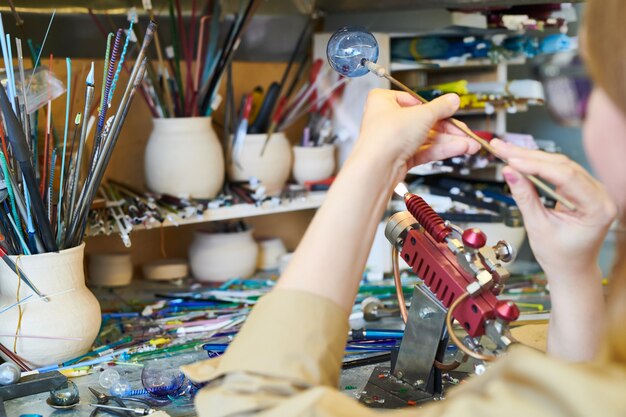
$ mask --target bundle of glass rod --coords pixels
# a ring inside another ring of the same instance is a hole
[[[201,217],[208,206],[201,201],[195,201],[164,194],[157,194],[149,192],[141,192],[134,189],[130,186],[113,181],[109,181],[101,185],[99,195],[92,205],[89,216],[87,234],[93,235],[118,233],[126,247],[131,247],[130,234],[134,226],[141,225],[146,228],[158,227],[166,220],[176,225],[179,221],[197,216]]]
[[[217,92],[226,69],[232,60],[247,26],[262,0],[240,0],[238,10],[235,14],[224,38],[220,36],[222,21],[222,2],[218,0],[208,0],[201,11],[195,0],[191,2],[191,12],[187,23],[183,22],[183,15],[180,0],[169,0],[168,5],[171,44],[163,44],[159,36],[155,36],[156,62],[156,71],[149,65],[146,81],[140,90],[154,117],[162,118],[177,117],[209,116],[220,101]],[[144,0],[142,5],[152,20],[156,17],[151,0]],[[90,15],[105,37],[106,31],[103,24],[90,9]]]
[[[93,64],[86,79],[83,113],[70,114],[72,91],[71,59],[67,58],[67,82],[65,123],[61,140],[54,147],[56,133],[51,121],[51,101],[48,102],[44,150],[41,165],[38,157],[36,110],[29,110],[27,100],[30,81],[25,82],[21,40],[15,39],[19,71],[13,69],[13,47],[10,34],[5,35],[0,16],[0,40],[7,78],[6,87],[0,85],[0,106],[3,118],[0,134],[1,143],[0,156],[0,178],[2,182],[0,189],[0,246],[5,253],[16,255],[52,252],[77,246],[82,241],[91,204],[95,197],[136,91],[143,79],[146,68],[146,52],[156,30],[156,23],[150,22],[127,83],[117,108],[111,108],[116,83],[123,64],[125,51],[120,48],[122,30],[118,31],[112,53],[107,53],[102,83],[102,96],[96,116],[89,117],[94,99],[95,83]],[[95,124],[92,152],[86,152],[87,136]],[[41,51],[34,61],[33,73],[39,62]],[[54,174],[57,168],[60,172],[59,181],[55,181]],[[83,163],[88,167],[86,175],[81,175]],[[73,130],[72,138],[68,141],[70,126]],[[21,76],[17,82],[15,73]]]

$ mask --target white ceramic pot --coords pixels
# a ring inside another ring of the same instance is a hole
[[[88,278],[90,286],[109,287],[116,287],[125,286],[130,284],[133,276],[133,267],[130,253],[106,253],[104,254],[94,254],[89,256],[88,269]]]
[[[274,237],[276,238],[263,238],[258,240],[259,252],[257,265],[258,269],[265,271],[278,269],[279,265],[279,258],[288,252],[283,242],[280,238]]]
[[[318,147],[305,147],[297,146],[293,147],[294,155],[293,175],[295,179],[299,184],[303,184],[308,181],[319,181],[330,177],[334,173],[335,167],[335,147],[332,145],[325,145]]]
[[[153,119],[153,129],[146,147],[144,157],[144,167],[146,180],[148,188],[154,192],[187,197],[208,199],[213,198],[219,193],[224,181],[224,159],[221,144],[211,124],[211,118],[205,117],[192,117],[188,118],[159,118]]]
[[[290,174],[292,158],[290,149],[290,145],[284,133],[278,132],[272,135],[262,156],[261,152],[264,143],[267,138],[267,133],[246,135],[240,150],[236,155],[237,150],[233,150],[233,154],[228,163],[228,176],[233,181],[248,181],[252,176],[261,181],[269,194],[278,194],[282,190],[288,179]],[[233,161],[237,157],[238,165]]]
[[[148,262],[143,264],[142,267],[143,276],[145,279],[157,281],[168,281],[181,279],[187,277],[189,274],[189,269],[187,261],[184,259],[179,259],[176,258],[172,259],[161,259]]]
[[[253,274],[257,263],[258,247],[252,236],[252,230],[242,232],[232,233],[214,233],[199,231],[195,233],[194,239],[189,249],[189,259],[192,275],[199,281],[215,281],[222,282],[234,278],[247,278]]]
[[[293,257],[293,252],[291,252],[283,255],[279,257],[278,262],[278,269],[280,274],[282,274],[286,269],[290,262]]]
[[[22,307],[22,319],[19,334],[27,336],[41,336],[78,339],[72,340],[28,338],[17,338],[16,349],[17,354],[34,367],[56,364],[84,354],[89,350],[99,331],[101,320],[100,306],[96,298],[86,287],[83,267],[84,243],[77,247],[53,253],[17,257],[11,256],[12,260],[17,263],[36,287],[44,294],[48,296],[50,301],[46,302],[33,296]],[[18,284],[17,276],[4,262],[0,262],[0,306],[12,305],[16,299]],[[2,314],[0,321],[0,334],[15,334],[18,323],[18,308],[12,308]],[[33,293],[22,281],[18,298],[22,299]],[[15,337],[0,337],[0,342],[12,350]]]

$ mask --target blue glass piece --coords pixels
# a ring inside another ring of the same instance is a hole
[[[333,69],[342,75],[349,77],[359,77],[368,73],[368,69],[363,64],[363,59],[376,63],[378,58],[379,52],[378,44],[374,36],[364,28],[356,26],[346,26],[335,32],[330,39],[327,46],[327,58],[329,63]]]
[[[166,360],[159,360],[157,359],[144,364],[141,376],[143,386],[148,391],[150,395],[157,397],[166,397],[177,394],[185,379],[184,375],[177,366],[173,366]]]

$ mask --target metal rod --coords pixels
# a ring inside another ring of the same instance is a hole
[[[144,416],[148,415],[154,412],[154,410],[147,408],[137,408],[123,407],[106,405],[98,404],[89,404],[91,407],[100,408],[107,410],[113,410],[126,411],[131,412],[137,415]]]
[[[20,166],[27,190],[28,189],[31,199],[33,212],[35,220],[39,228],[44,245],[47,251],[56,251],[57,247],[54,239],[50,222],[46,218],[43,200],[37,195],[36,190],[38,189],[34,170],[32,163],[32,156],[27,144],[25,135],[15,114],[12,109],[4,87],[0,86],[0,106],[2,110],[9,139],[13,147],[13,152]]]
[[[142,80],[145,72],[146,63],[144,59],[147,49],[153,38],[157,26],[155,22],[151,21],[148,27],[141,47],[124,93],[120,101],[117,113],[109,130],[106,140],[102,145],[102,149],[92,167],[91,168],[91,174],[87,179],[83,187],[77,203],[75,215],[71,222],[71,227],[67,237],[68,241],[78,244],[82,238],[86,224],[87,213],[95,195],[104,173],[124,120],[135,92]]]
[[[79,186],[82,160],[87,133],[88,117],[89,111],[93,101],[95,90],[94,68],[94,64],[92,61],[90,71],[88,74],[86,81],[85,104],[83,113],[84,117],[83,123],[81,127],[81,135],[80,133],[77,155],[74,164],[73,178],[70,184],[70,198],[69,215],[67,219],[68,226],[71,222],[75,211],[76,196],[77,198],[76,192]]]
[[[411,95],[422,103],[429,103],[427,100],[389,74],[383,67],[373,62],[364,59],[363,64],[371,72],[375,75],[389,80],[392,84]],[[569,210],[576,211],[576,205],[565,197],[559,194],[537,177],[531,174],[522,173],[525,177],[544,193],[560,203]],[[487,141],[475,134],[472,130],[459,120],[454,118],[448,118],[450,122],[464,133],[477,142],[487,151],[505,163],[508,162],[498,155],[495,150]]]

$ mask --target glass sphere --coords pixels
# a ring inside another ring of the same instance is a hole
[[[49,399],[51,405],[58,406],[69,406],[77,404],[79,402],[80,398],[78,387],[71,381],[69,380],[62,384],[61,384],[54,389],[50,391],[50,395]]]
[[[108,368],[101,372],[99,378],[99,382],[102,387],[106,389],[110,389],[114,384],[120,380],[120,376],[116,369]]]
[[[0,365],[0,385],[8,385],[16,383],[20,380],[21,372],[19,368],[14,363],[7,362]]]
[[[152,395],[158,397],[165,397],[177,394],[185,379],[184,375],[177,366],[172,366],[169,361],[161,360],[154,360],[145,363],[142,371],[141,378],[144,388]]]
[[[356,26],[346,26],[335,32],[330,39],[327,46],[327,58],[329,63],[333,69],[342,75],[349,77],[358,77],[367,74],[368,70],[363,64],[363,59],[376,63],[378,58],[379,52],[378,44],[374,36],[364,28]]]
[[[132,392],[132,388],[130,383],[124,379],[118,379],[110,388],[110,394],[119,397],[123,397],[130,396]]]

